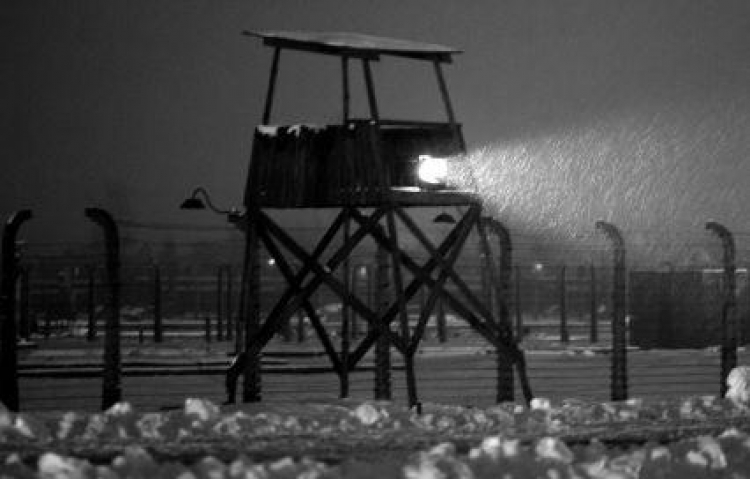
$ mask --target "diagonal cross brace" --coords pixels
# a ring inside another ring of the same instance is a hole
[[[301,287],[301,285],[310,270],[309,265],[304,265],[290,282],[291,287],[287,289],[269,314],[269,318],[274,318],[281,314],[284,307],[293,296],[296,289]],[[335,236],[336,233],[343,223],[344,216],[342,211],[335,219],[318,244],[312,255],[317,260],[323,253]],[[262,331],[265,339],[260,346],[254,349],[253,354],[257,354],[267,343],[276,331],[281,323],[280,320],[271,331],[267,320],[260,330],[256,332],[253,342],[257,342],[257,338]],[[257,228],[259,231],[264,230],[271,219],[260,210],[256,216]],[[299,307],[299,303],[296,308],[290,311],[288,317]],[[246,348],[250,353],[250,346],[249,342]]]
[[[316,276],[311,282],[319,280],[313,289],[310,289],[310,284],[300,291],[299,300],[307,299],[321,283],[327,284],[341,299],[349,302],[351,306],[369,322],[374,325],[379,321],[376,313],[372,310],[358,298],[349,292],[343,283],[337,278],[329,274],[330,270],[334,269],[337,265],[333,265],[329,260],[328,270],[323,269],[305,250],[278,226],[274,223],[270,222],[267,226],[279,241],[281,241],[289,251],[300,259],[305,262]],[[389,336],[393,343],[402,353],[406,347],[405,343],[395,334],[389,333]],[[351,245],[352,250],[356,244]]]
[[[445,293],[444,285],[451,274],[462,248],[470,233],[472,224],[476,222],[479,212],[479,207],[471,207],[465,216],[467,221],[458,228],[460,232],[456,244],[450,252],[447,259],[443,259],[431,242],[404,211],[400,209],[397,210],[402,220],[410,230],[427,248],[430,254],[436,257],[440,271],[428,298],[427,303],[420,315],[414,334],[409,340],[409,346],[408,353],[413,355],[416,351],[423,335],[426,324],[438,298]]]
[[[410,347],[413,353],[417,348],[430,313],[436,301],[439,296],[449,294],[443,287],[449,276],[464,295],[480,313],[486,316],[488,312],[482,309],[483,305],[478,301],[465,283],[455,271],[454,266],[460,252],[473,226],[479,218],[480,210],[479,206],[472,206],[463,218],[471,220],[464,226],[460,227],[461,234],[460,245],[459,243],[445,260],[429,239],[406,213],[402,210],[398,210],[399,216],[413,234],[422,244],[431,256],[435,257],[441,270],[437,279],[434,284],[426,307],[420,317],[415,334],[411,341]],[[428,282],[432,279],[428,277]]]
[[[422,268],[407,255],[403,255],[403,264],[412,271],[415,277],[413,282],[418,282],[417,286],[425,285],[432,288],[436,288],[436,281],[430,275],[431,270],[436,266],[441,266],[442,271],[447,271],[453,280],[459,284],[465,284],[452,269],[448,266],[443,258],[447,252],[447,248],[440,247],[439,249],[428,248],[432,258]],[[467,238],[473,223],[467,221],[471,216],[471,210],[470,209],[451,233],[456,233],[450,243],[450,247],[455,247],[459,250],[463,246],[463,242],[457,243],[458,235],[463,232],[463,241]],[[446,290],[443,290],[443,296],[453,305],[459,305],[458,308],[469,316],[473,319],[477,319],[475,314],[460,302],[453,294]],[[494,338],[492,330],[488,329],[482,324],[480,324],[479,331],[489,340],[494,342]],[[467,286],[461,293],[472,299],[481,307],[481,303],[476,299]],[[376,240],[385,246],[383,235],[374,234]],[[481,308],[480,313],[486,313],[486,309]],[[446,246],[448,237],[441,246]],[[428,240],[426,244],[431,244]],[[423,234],[422,238],[426,240]]]
[[[336,350],[325,331],[325,329],[317,313],[308,299],[302,300],[302,307],[310,319],[313,326],[324,348],[330,359],[335,370],[340,373],[342,366]],[[299,284],[294,281],[294,273],[291,267],[264,227],[260,231],[260,237],[269,253],[274,259],[278,268],[288,283],[290,289],[297,294],[301,289]]]
[[[316,252],[295,277],[294,282],[300,289],[290,288],[277,303],[267,320],[253,338],[248,347],[248,352],[255,355],[266,345],[278,328],[282,321],[299,309],[302,302],[310,296],[314,290],[330,277],[329,271],[336,268],[348,255],[351,251],[363,238],[384,213],[384,209],[377,209],[368,219],[365,225],[356,230],[347,244],[341,246],[327,263],[327,271],[317,264],[317,260],[327,245],[319,244]],[[294,248],[299,246],[280,229],[268,216],[261,212],[260,221],[276,233],[277,238],[286,240],[285,246]],[[318,274],[306,285],[301,287],[302,280],[312,270]],[[335,229],[333,226],[328,230],[332,237],[342,222],[340,221]],[[344,216],[339,215],[338,219]]]
[[[437,253],[437,251],[428,238],[419,229],[410,217],[404,213],[401,218],[431,255],[438,256],[441,268],[447,271],[450,278],[457,287],[462,295],[468,300],[470,304],[480,315],[490,320],[490,326],[500,334],[504,341],[512,341],[512,331],[508,328],[504,328],[501,324],[499,330],[491,320],[492,315],[485,305],[477,298],[465,282],[455,271],[452,267],[448,267],[442,258]],[[443,295],[449,295],[449,291],[444,291]],[[479,214],[479,207],[477,207],[477,214]],[[473,220],[479,224],[477,218]]]
[[[357,348],[351,355],[349,359],[349,363],[350,367],[354,367],[357,363],[371,347],[379,335],[378,330],[373,330],[368,332]],[[418,290],[422,283],[415,277],[405,289],[403,293],[406,301],[410,300]],[[390,244],[381,228],[377,228],[370,233],[376,241],[386,250],[390,248]],[[440,247],[441,254],[445,254],[455,241],[457,236],[457,231],[455,228],[444,240]],[[398,304],[392,304],[384,313],[380,320],[388,324],[393,320],[398,312]],[[425,274],[429,275],[431,271],[437,264],[433,257],[424,267]],[[410,264],[416,265],[406,252],[402,252],[401,260]],[[360,223],[364,223],[365,219],[360,213],[356,212],[351,216]],[[419,265],[414,267],[419,269]]]
[[[404,291],[404,297],[406,301],[410,300],[422,285],[427,284],[434,287],[435,281],[431,279],[430,275],[432,271],[440,262],[443,256],[453,247],[460,249],[468,234],[461,241],[460,234],[463,229],[470,231],[470,225],[468,213],[461,221],[445,238],[435,254],[421,267],[403,250],[400,256],[401,262],[412,271],[414,277]],[[355,365],[368,350],[380,334],[376,331],[370,331],[350,357],[349,365]],[[372,233],[373,238],[385,249],[391,248],[389,240],[381,229],[375,229]],[[393,304],[385,313],[381,320],[388,324],[392,322],[398,312],[398,304]],[[353,215],[354,219],[359,222],[365,221],[361,216]],[[488,330],[485,334],[492,334]]]
[[[472,327],[488,340],[492,345],[497,347],[516,361],[522,361],[522,353],[513,339],[512,335],[507,335],[489,326],[469,308],[447,290],[443,290],[443,295],[449,306],[466,319]],[[442,260],[441,254],[445,254],[446,240],[437,251],[438,254],[433,254],[431,260],[421,269],[408,255],[402,255],[403,264],[413,272],[415,278],[409,286],[425,284],[432,288],[436,287],[436,280],[432,279],[428,273],[436,264]],[[479,313],[485,315],[489,314],[486,309],[476,298],[470,290],[466,289],[463,294],[479,305]],[[387,239],[377,231],[372,234],[380,244],[387,248]],[[454,281],[457,276],[451,269],[451,276]],[[459,225],[452,232],[459,230]],[[411,290],[407,286],[407,293]],[[386,316],[389,320],[393,317]],[[464,283],[459,280],[458,284]],[[462,221],[466,219],[466,215]]]

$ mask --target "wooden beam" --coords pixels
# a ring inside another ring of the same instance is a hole
[[[342,265],[343,287],[348,296],[342,299],[341,322],[341,353],[340,385],[340,398],[346,398],[349,396],[349,379],[348,358],[350,346],[351,297],[355,297],[351,289],[351,274],[350,255],[347,255]],[[343,228],[343,243],[348,244],[350,240],[350,231],[351,227],[350,208],[344,208],[345,216]]]
[[[456,121],[446,82],[445,80],[440,62],[436,60],[433,63],[434,68],[438,82],[440,92],[445,107],[448,120],[451,125],[458,140],[462,151],[465,152],[466,148],[465,141],[462,133]]]
[[[440,92],[445,108],[448,121],[452,125],[456,124],[455,116],[446,83],[440,62],[434,60],[433,65],[438,82]]]
[[[392,271],[392,275],[394,283],[395,300],[398,307],[400,319],[401,334],[404,341],[409,341],[409,335],[408,314],[406,308],[406,302],[404,298],[403,279],[401,273],[401,251],[399,246],[398,233],[395,221],[394,206],[390,206],[387,211],[386,218],[388,233],[388,237],[391,245]]]
[[[283,48],[314,53],[340,56],[345,55],[354,58],[364,58],[374,61],[378,61],[381,55],[395,56],[424,61],[438,61],[444,63],[451,63],[453,54],[461,52],[457,51],[433,51],[380,49],[376,48],[371,49],[367,49],[352,47],[328,45],[320,43],[315,43],[287,38],[269,37],[263,37],[263,42],[264,46]],[[252,32],[244,31],[243,34],[249,36],[260,36]]]
[[[414,350],[408,346],[410,342],[410,334],[409,321],[405,298],[401,271],[402,263],[398,238],[398,230],[396,226],[394,209],[398,208],[392,198],[386,215],[388,231],[388,237],[391,244],[392,274],[394,284],[395,300],[398,309],[400,320],[401,337],[406,346],[404,353],[405,371],[407,386],[407,401],[410,408],[418,404],[416,385],[416,380],[413,361]]]
[[[300,51],[304,51],[314,53],[334,55],[344,55],[355,58],[367,59],[373,61],[379,60],[379,53],[374,51],[366,51],[354,49],[348,49],[316,44],[311,44],[287,39],[269,38],[265,38],[263,43],[267,46],[277,48],[283,48]]]
[[[452,125],[443,121],[412,120],[404,119],[390,119],[380,118],[379,123],[384,126],[393,126],[416,127],[432,128],[437,129],[443,128],[446,129],[451,127]]]
[[[260,281],[259,248],[259,233],[263,226],[258,215],[259,209],[254,205],[250,205],[247,212],[247,222],[244,232],[245,246],[240,297],[240,316],[244,329],[244,350],[246,354],[243,370],[244,379],[242,390],[242,402],[257,402],[261,400],[262,383],[260,358],[257,351],[250,352],[250,340],[260,328]]]
[[[342,101],[343,105],[343,119],[342,124],[346,124],[349,120],[350,116],[350,96],[348,63],[349,57],[347,56],[342,56],[341,60],[342,72],[342,93],[343,97]]]
[[[370,61],[367,59],[363,59],[362,64],[365,81],[371,118],[372,121],[379,122],[379,114],[377,100],[375,93],[373,80],[370,65]]]
[[[270,121],[271,112],[273,104],[274,94],[278,71],[281,48],[277,46],[274,51],[271,69],[269,79],[262,122],[263,125],[268,125]]]

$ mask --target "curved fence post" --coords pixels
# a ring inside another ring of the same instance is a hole
[[[512,329],[510,319],[510,312],[508,307],[509,299],[509,293],[511,289],[511,282],[513,273],[512,254],[512,243],[510,233],[502,223],[490,218],[486,223],[497,237],[499,245],[499,261],[497,291],[497,306],[501,322]]]
[[[106,320],[104,346],[104,364],[102,390],[102,410],[107,409],[121,400],[122,395],[121,384],[120,331],[120,275],[119,242],[118,228],[112,216],[105,210],[98,208],[85,208],[85,215],[92,221],[102,227],[105,235],[106,261],[109,295],[109,315]]]
[[[18,274],[18,261],[16,247],[16,237],[21,224],[32,217],[31,210],[20,210],[13,214],[7,221],[3,232],[2,247],[2,275],[0,287],[0,349],[0,400],[10,411],[19,411],[19,395],[17,361],[17,332],[15,316],[15,287]]]
[[[612,224],[602,221],[596,221],[596,228],[601,231],[611,240],[613,248],[613,285],[612,348],[611,383],[611,397],[613,401],[628,399],[627,380],[627,337],[625,313],[625,306],[626,302],[625,251],[624,241],[618,228]]]
[[[737,323],[735,311],[736,301],[735,292],[736,286],[735,245],[732,233],[724,226],[714,221],[710,221],[705,224],[706,229],[716,234],[722,242],[723,252],[723,290],[724,296],[722,308],[721,327],[721,338],[720,393],[723,398],[727,391],[726,378],[737,363]]]
[[[512,369],[515,366],[525,400],[528,404],[532,400],[533,395],[527,373],[524,351],[518,347],[518,339],[522,337],[522,332],[518,331],[514,334],[508,305],[513,274],[512,249],[512,244],[510,232],[502,223],[492,218],[486,218],[479,224],[488,226],[498,238],[500,255],[500,262],[498,270],[496,297],[499,320],[496,325],[501,338],[510,343],[504,354],[497,350],[498,362],[497,366],[498,376],[497,402],[514,399],[513,394],[514,387]],[[509,396],[502,392],[509,387]],[[501,362],[508,362],[502,365]]]
[[[495,303],[494,308],[488,304],[488,309],[496,311],[498,318],[493,321],[495,328],[503,328],[512,332],[512,327],[509,318],[507,305],[509,285],[509,275],[511,264],[511,256],[512,248],[510,234],[504,226],[490,217],[483,217],[478,224],[478,231],[482,248],[484,252],[485,266],[486,272],[489,276],[489,283],[494,289],[494,297]],[[501,347],[496,347],[496,372],[497,376],[496,391],[496,402],[499,403],[514,400],[513,360]],[[500,262],[498,267],[487,237],[487,227],[498,237]],[[493,299],[493,293],[488,296]]]

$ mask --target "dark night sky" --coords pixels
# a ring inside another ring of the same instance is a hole
[[[81,213],[85,206],[104,206],[119,216],[149,222],[218,222],[217,218],[182,213],[175,207],[194,185],[204,185],[214,193],[217,204],[240,204],[250,146],[250,132],[260,118],[271,51],[239,33],[244,29],[317,30],[353,31],[444,44],[465,50],[447,70],[447,80],[470,147],[525,141],[569,131],[580,131],[638,113],[652,118],[665,112],[678,117],[736,110],[728,122],[721,123],[731,156],[712,159],[718,171],[729,161],[733,172],[750,158],[746,130],[750,113],[750,3],[746,0],[569,0],[564,2],[533,0],[386,0],[376,1],[291,0],[199,1],[2,1],[0,144],[5,169],[0,176],[0,216],[23,207],[33,208],[36,218],[26,231],[33,241],[81,240],[89,229]],[[291,55],[282,59],[278,121],[337,121],[339,113],[339,75],[336,62],[316,56]],[[374,70],[386,117],[439,117],[437,92],[427,65],[385,61]],[[750,201],[750,176],[731,175],[736,191],[746,190],[741,209]],[[740,226],[750,231],[750,216]],[[745,119],[737,126],[731,118]]]

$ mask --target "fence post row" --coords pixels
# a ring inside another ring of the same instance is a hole
[[[16,236],[21,224],[32,217],[30,210],[20,210],[9,218],[3,231],[2,248],[2,274],[0,287],[0,401],[10,410],[17,411],[19,407],[17,336],[25,337],[27,324],[22,321],[19,328],[16,319],[16,287],[19,280],[28,282],[18,264],[19,257]],[[106,317],[102,393],[102,409],[106,409],[122,399],[120,343],[120,274],[119,237],[116,222],[106,210],[88,207],[84,213],[92,221],[102,227],[105,235],[109,313]],[[614,224],[598,220],[595,225],[611,241],[613,252],[611,400],[624,400],[628,398],[626,299],[626,249],[621,232]],[[512,266],[510,235],[502,224],[490,218],[482,218],[482,222],[498,237],[500,249],[499,261],[495,262],[489,248],[486,257],[491,266],[486,272],[490,284],[495,286],[494,297],[491,292],[488,297],[495,300],[498,328],[507,328],[520,339],[523,325],[520,313],[520,270]],[[720,394],[724,396],[727,390],[726,379],[737,363],[738,327],[736,288],[736,251],[733,235],[725,226],[710,220],[704,227],[721,239],[723,251],[723,279],[722,284]],[[231,274],[229,266],[220,266],[217,272],[217,340],[231,339],[236,327],[247,326],[246,337],[254,330],[253,317],[258,276],[258,257],[251,258],[244,276],[240,312],[242,321],[233,322],[231,307]],[[379,251],[379,261],[375,273],[367,272],[367,294],[386,308],[393,294],[387,252]],[[382,399],[391,399],[391,383],[390,344],[382,333],[376,351],[375,396]],[[513,371],[498,350],[498,401],[513,399]],[[161,311],[161,278],[159,266],[153,266],[154,293],[154,340],[161,343],[163,330]],[[560,338],[563,343],[570,339],[567,321],[566,268],[562,264],[559,277]],[[92,341],[96,336],[95,313],[95,266],[87,266],[88,285],[88,323],[87,340]],[[595,266],[590,264],[590,342],[598,341]],[[244,396],[245,401],[260,400],[260,380],[254,370]],[[515,268],[516,324],[513,328],[510,308],[510,283]],[[348,318],[341,341],[347,341],[356,330],[353,318]],[[257,246],[251,235],[246,246],[251,255],[257,252]],[[211,319],[205,317],[206,341],[211,341]],[[356,289],[356,278],[346,277],[353,284],[346,289]],[[438,331],[443,341],[444,327],[438,320]],[[436,305],[439,317],[442,304],[439,298]],[[342,354],[350,346],[342,343]],[[244,350],[238,345],[236,351]]]
[[[16,248],[16,237],[21,224],[32,217],[31,210],[20,210],[13,214],[7,221],[3,232],[2,247],[2,275],[0,288],[0,400],[10,411],[19,411],[19,399],[17,349],[17,336],[15,316],[15,290],[18,273],[18,260]]]
[[[613,249],[613,294],[612,342],[611,389],[611,397],[612,401],[624,400],[628,398],[627,381],[627,336],[625,314],[625,287],[626,283],[625,270],[625,248],[623,238],[618,228],[612,224],[602,221],[596,221],[596,228],[602,231],[612,241]]]
[[[716,234],[722,242],[723,252],[723,293],[724,297],[721,316],[721,336],[720,393],[723,398],[727,391],[726,379],[731,371],[737,364],[737,320],[735,312],[736,301],[735,294],[736,278],[735,273],[736,269],[735,262],[735,245],[732,233],[724,226],[714,221],[710,221],[705,224],[706,229]]]
[[[105,410],[121,400],[122,396],[121,383],[120,330],[120,269],[118,228],[112,216],[105,210],[98,208],[85,208],[85,215],[92,221],[102,227],[105,235],[106,263],[109,292],[109,314],[106,321],[104,347],[104,362],[102,392],[102,409]]]

